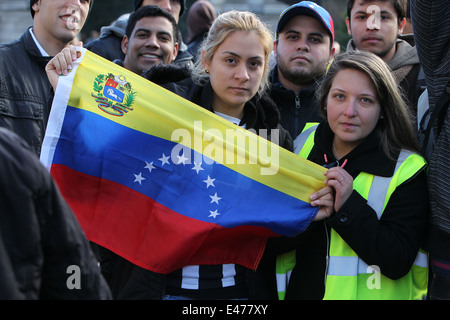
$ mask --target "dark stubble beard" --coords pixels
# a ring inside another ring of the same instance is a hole
[[[290,69],[287,62],[278,55],[276,59],[278,69],[281,73],[285,79],[294,84],[299,85],[308,85],[313,83],[325,73],[328,61],[323,61],[314,66],[312,70],[306,70]]]

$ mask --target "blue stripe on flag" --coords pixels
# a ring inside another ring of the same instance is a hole
[[[316,214],[318,209],[300,200],[262,184],[218,163],[214,163],[209,159],[197,167],[193,164],[176,164],[170,159],[163,159],[171,156],[171,152],[177,143],[146,134],[121,125],[93,113],[81,109],[68,107],[66,113],[63,127],[52,163],[65,165],[81,173],[113,181],[144,194],[165,206],[179,213],[201,221],[214,223],[227,228],[243,225],[262,226],[270,229],[279,235],[294,236],[304,231]]]

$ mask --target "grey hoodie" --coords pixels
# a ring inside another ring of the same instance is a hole
[[[414,65],[419,65],[419,60],[418,55],[415,47],[412,46],[404,40],[400,39],[397,39],[396,46],[396,52],[392,60],[388,64],[391,69],[396,80],[400,83],[412,69]],[[347,47],[347,51],[352,51],[356,50],[356,47],[352,38],[348,43]]]

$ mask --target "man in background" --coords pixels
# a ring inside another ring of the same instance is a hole
[[[47,124],[53,97],[52,90],[45,71],[45,67],[49,60],[67,46],[77,37],[85,22],[94,0],[78,2],[67,0],[30,0],[30,9],[34,24],[17,40],[0,45],[0,127],[4,127],[16,133],[28,143],[35,154],[39,155]]]
[[[281,125],[288,130],[294,140],[302,130],[307,122],[318,122],[322,119],[319,115],[315,93],[319,81],[325,73],[327,66],[331,61],[335,53],[334,40],[334,30],[333,21],[330,15],[325,9],[313,2],[303,1],[291,6],[281,13],[276,30],[276,40],[274,44],[274,57],[276,61],[276,65],[272,71],[270,77],[272,85],[270,95],[279,108],[281,116]]]

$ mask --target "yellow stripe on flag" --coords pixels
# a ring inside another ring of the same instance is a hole
[[[92,112],[122,125],[138,131],[182,144],[200,153],[210,156],[214,160],[254,180],[309,203],[309,195],[325,186],[324,168],[300,157],[246,130],[239,128],[211,112],[117,65],[86,50],[81,63],[77,68],[69,101],[69,106],[83,109]],[[100,82],[98,76],[105,76],[110,74],[124,79],[131,84],[134,100],[130,108],[123,116],[111,115],[100,108],[94,96],[98,96],[106,81]],[[240,133],[245,135],[247,144],[243,147],[229,139],[231,131],[234,135]],[[183,140],[174,140],[173,134],[179,132],[186,132],[193,138],[189,141]],[[264,170],[268,171],[276,165],[276,174],[262,174]],[[248,146],[256,146],[259,151],[264,150],[268,156],[256,151]],[[277,163],[269,163],[275,152]]]

